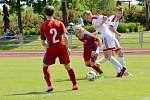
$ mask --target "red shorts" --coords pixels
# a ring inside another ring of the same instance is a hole
[[[84,51],[83,55],[84,59],[85,62],[90,61],[95,62],[97,60],[94,58],[92,58],[91,53],[92,51],[96,51],[96,50],[98,46],[98,42],[94,42],[90,48],[89,45],[84,45]]]
[[[65,64],[66,65],[70,63],[70,59],[66,48],[65,45],[59,44],[58,45],[52,46],[49,48],[47,48],[46,52],[43,59],[43,63],[47,65],[50,65],[55,64],[55,61],[58,56],[60,64]]]

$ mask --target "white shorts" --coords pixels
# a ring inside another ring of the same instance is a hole
[[[122,49],[121,48],[120,44],[118,40],[119,39],[114,38],[115,46],[114,52],[115,51]]]
[[[103,39],[102,37],[103,45],[103,51],[110,50],[114,49],[115,47],[115,43],[114,38],[110,37],[104,37]]]

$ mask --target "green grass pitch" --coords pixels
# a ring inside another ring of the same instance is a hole
[[[85,79],[85,74],[91,69],[86,67],[85,68],[83,60],[81,56],[72,56],[71,59],[72,65],[74,68],[77,75],[78,82],[79,86],[79,90],[75,91],[71,91],[71,83],[67,74],[62,64],[60,66],[58,62],[50,68],[52,73],[52,77],[53,83],[55,87],[53,92],[49,93],[45,93],[43,92],[46,87],[45,80],[44,82],[42,71],[42,57],[32,57],[26,58],[28,57],[8,58],[0,58],[0,100],[150,100],[150,55],[126,55],[125,57],[127,64],[128,70],[135,76],[131,77],[115,78],[114,76],[116,75],[115,71],[112,65],[108,62],[102,65],[102,70],[103,68],[106,77],[100,80],[96,79],[95,81],[89,81]]]

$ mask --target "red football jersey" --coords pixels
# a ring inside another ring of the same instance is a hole
[[[49,48],[50,46],[51,48],[51,45],[59,44],[63,44],[62,35],[62,34],[66,32],[66,29],[63,23],[59,21],[52,19],[50,20],[46,20],[41,26],[40,30],[40,34],[41,40],[46,40]]]
[[[96,36],[89,32],[85,30],[83,33],[84,35],[85,36],[81,39],[77,38],[81,41],[85,43],[83,44],[89,45],[94,43],[92,42],[99,41],[97,37],[96,39]]]

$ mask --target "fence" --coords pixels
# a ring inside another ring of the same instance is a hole
[[[0,50],[6,50],[17,49],[22,50],[27,49],[31,50],[29,49],[34,49],[39,50],[37,49],[42,49],[42,46],[38,46],[42,44],[41,43],[39,37],[40,36],[35,35],[32,35],[28,36],[14,36],[9,38],[13,38],[11,39],[0,39]],[[139,32],[135,33],[122,33],[122,35],[120,39],[120,42],[123,48],[150,48],[150,32]],[[76,35],[69,35],[69,44],[70,48],[74,49],[78,49],[82,48],[82,43],[80,42],[79,41],[75,36]]]
[[[146,48],[150,48],[150,32],[146,31],[142,32],[138,32],[128,33],[122,33],[121,38],[119,39],[121,44],[123,48],[144,48],[142,47]],[[73,48],[80,47],[82,43],[76,42],[78,41],[73,34],[72,36],[69,37],[71,37],[70,42],[70,46]]]

